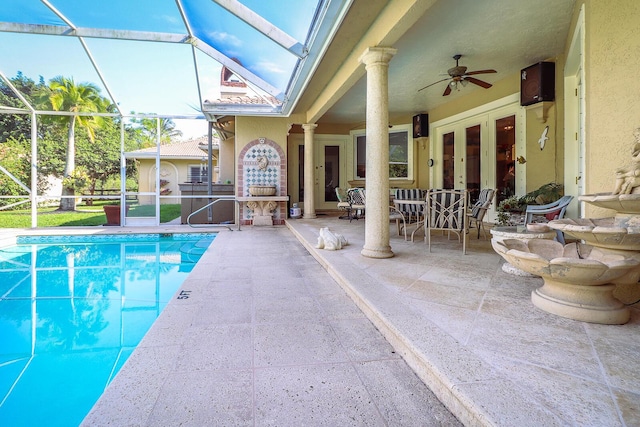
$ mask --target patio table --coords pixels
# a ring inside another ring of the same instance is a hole
[[[410,205],[421,205],[426,206],[426,200],[422,199],[394,199],[393,202],[395,206],[403,204]],[[416,223],[416,228],[411,234],[411,241],[414,242],[414,235],[419,229],[424,227],[424,216],[423,214],[422,219],[418,219]]]

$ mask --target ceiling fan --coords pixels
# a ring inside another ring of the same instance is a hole
[[[456,62],[456,66],[447,71],[449,77],[430,84],[418,90],[419,91],[444,81],[450,80],[443,94],[443,97],[449,95],[453,89],[459,89],[459,85],[465,86],[469,82],[485,88],[491,87],[492,85],[488,83],[471,76],[473,75],[489,73],[495,73],[498,71],[491,69],[466,72],[467,67],[463,66],[459,66],[458,61],[462,56],[461,54],[457,54],[452,57]]]

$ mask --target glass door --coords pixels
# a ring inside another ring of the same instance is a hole
[[[441,125],[434,123],[434,133],[438,143],[433,145],[434,170],[432,176],[433,188],[446,188],[465,189],[469,191],[471,204],[476,201],[481,190],[485,188],[493,188],[497,190],[497,196],[487,216],[489,221],[495,221],[495,208],[501,200],[514,194],[524,194],[526,170],[524,164],[518,164],[515,160],[519,154],[526,154],[525,140],[522,136],[522,109],[516,101],[498,108],[452,122],[446,122]],[[516,171],[520,177],[518,181]]]
[[[324,145],[324,160],[322,166],[323,172],[321,183],[324,189],[324,197],[322,202],[337,202],[338,201],[335,188],[338,187],[341,179],[340,168],[340,149],[339,145]]]
[[[472,202],[476,200],[481,189],[482,163],[482,139],[483,129],[477,119],[467,124],[462,123],[451,131],[445,130],[442,136],[442,189],[465,189],[469,191]]]
[[[496,180],[496,187],[497,191],[496,204],[499,204],[503,200],[515,194],[516,176],[515,158],[516,144],[516,119],[515,115],[505,117],[495,120],[495,127],[494,132],[495,136]]]
[[[347,186],[346,171],[345,167],[346,163],[344,153],[345,146],[343,141],[337,140],[321,140],[315,139],[315,145],[316,149],[315,154],[316,165],[315,168],[315,205],[316,209],[336,209],[338,201],[335,189],[338,187],[343,187]]]
[[[442,189],[453,189],[455,181],[455,132],[452,131],[444,134],[442,140],[443,151],[442,174]]]
[[[466,188],[469,193],[471,203],[475,203],[477,201],[481,188],[481,125],[478,124],[465,129],[466,153],[466,175],[465,173]]]

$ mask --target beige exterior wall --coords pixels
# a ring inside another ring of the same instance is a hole
[[[219,181],[222,183],[231,183],[235,182],[235,138],[232,137],[224,141],[220,141],[219,158],[219,163],[221,166],[219,170]]]
[[[640,2],[633,0],[619,0],[614,9],[605,2],[590,0],[578,0],[574,8],[574,18],[568,33],[565,55],[574,33],[577,19],[581,6],[585,5],[585,130],[585,193],[611,191],[613,184],[613,173],[616,168],[629,163],[634,129],[640,126],[640,79],[635,78],[634,71],[638,68],[640,47],[640,26],[637,21],[640,14]],[[530,108],[525,111],[525,152],[516,153],[525,157],[526,192],[552,181],[564,183],[565,160],[564,155],[565,136],[564,69],[565,56],[546,59],[556,63],[556,98],[547,111],[548,117],[544,123],[539,121],[535,112]],[[478,90],[429,111],[429,122],[438,121],[519,92],[520,72],[502,78],[489,90]],[[287,151],[287,135],[290,124],[306,122],[301,118],[238,117],[236,133],[236,154],[248,142],[261,136],[277,141]],[[415,141],[414,187],[430,187],[428,166],[431,137]],[[316,130],[317,134],[347,135],[358,124],[321,124]],[[549,138],[544,150],[540,150],[537,140],[547,124]],[[389,121],[396,125],[411,123],[411,117],[391,117]],[[592,216],[597,209],[587,205],[586,214]],[[297,170],[290,170],[289,181],[297,178]],[[612,214],[601,210],[599,217]]]
[[[516,156],[523,156],[526,160],[526,164],[520,168],[525,174],[526,192],[532,191],[549,182],[563,183],[563,165],[564,137],[562,131],[563,127],[562,74],[562,63],[556,58],[551,58],[546,61],[556,62],[556,98],[547,111],[547,117],[545,122],[540,122],[536,110],[542,106],[519,107],[524,110],[525,120],[524,138],[526,142],[524,149],[516,152]],[[468,95],[457,99],[429,111],[429,119],[431,123],[465,112],[511,95],[519,93],[520,89],[520,71],[506,77],[495,83],[490,90],[475,90]],[[546,126],[549,126],[549,140],[542,151],[539,147],[538,140]],[[429,152],[417,151],[427,157],[419,159],[420,164],[427,164]]]
[[[275,117],[244,117],[240,116],[236,118],[236,133],[235,137],[236,149],[236,153],[239,153],[245,146],[249,142],[262,137],[267,138],[279,144],[286,153],[287,138],[290,128],[293,123],[301,123],[300,118],[296,119],[292,117],[287,118]]]
[[[171,195],[180,196],[179,184],[187,182],[188,178],[189,165],[200,165],[201,159],[172,159],[170,160],[161,160],[161,171],[164,167],[172,174],[167,187],[171,190]],[[155,191],[155,186],[152,185],[155,175],[155,159],[139,159],[139,192],[150,192]],[[162,198],[160,204],[169,204],[180,203],[179,198]],[[153,203],[154,197],[152,196],[139,196],[140,203]],[[215,158],[213,162],[214,172],[217,165]],[[217,177],[214,173],[213,182],[216,182]],[[172,177],[177,175],[177,179]]]
[[[613,8],[608,2],[588,0],[575,5],[577,11],[583,2],[585,6],[585,38],[586,50],[585,54],[586,88],[586,193],[608,192],[613,189],[615,169],[630,163],[633,140],[632,131],[640,125],[640,81],[635,74],[640,65],[640,3],[636,0],[618,0]],[[587,206],[587,216],[610,216],[612,212]]]

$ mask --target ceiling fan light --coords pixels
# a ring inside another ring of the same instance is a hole
[[[456,89],[457,87],[457,82],[453,80],[449,83],[449,85],[451,88],[452,89]]]
[[[466,87],[468,83],[468,81],[463,79],[462,81],[461,79],[461,83],[463,87]]]

